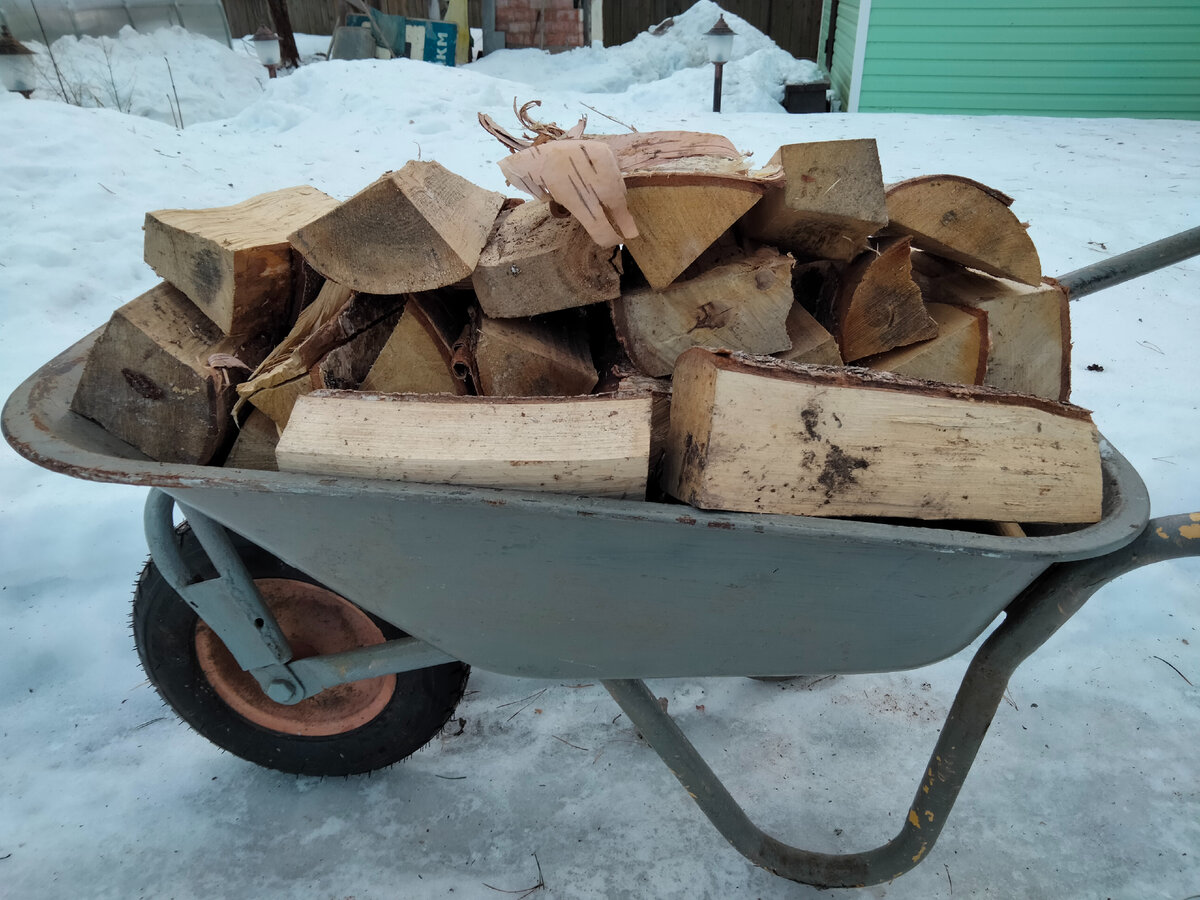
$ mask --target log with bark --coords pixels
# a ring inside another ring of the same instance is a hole
[[[526,317],[607,301],[620,295],[620,253],[596,244],[575,217],[553,217],[549,203],[527,202],[502,215],[498,220],[471,276],[471,282],[483,312],[493,318]]]
[[[791,365],[777,361],[694,349],[682,355],[676,365],[664,481],[666,492],[699,508],[811,515],[1082,523],[1100,520],[1102,489],[1098,434],[1086,410],[1065,404],[978,387],[946,385],[857,370]]]
[[[237,398],[235,387],[270,349],[262,335],[228,337],[177,289],[164,282],[116,310],[90,352],[70,409],[99,423],[108,432],[130,444],[150,458],[165,462],[207,464],[221,455],[235,429],[231,413]]]
[[[313,305],[305,310],[285,340],[261,363],[248,380],[238,386],[239,408],[246,401],[265,413],[281,428],[285,426],[297,397],[327,385],[326,377],[338,384],[365,378],[396,322],[404,297],[357,294],[333,282],[327,282]],[[337,348],[346,348],[343,353],[329,357]]]
[[[614,326],[627,353],[642,375],[669,376],[680,353],[695,346],[742,350],[754,353],[771,353],[791,347],[786,322],[794,302],[791,286],[792,259],[767,248],[753,254],[715,267],[687,281],[678,281],[661,292],[648,288],[627,291],[611,304]]]
[[[1000,389],[1064,401],[1069,398],[1071,345],[1068,298],[1065,290],[1050,280],[1033,286],[984,274],[921,252],[915,252],[912,257],[914,277],[927,300],[979,309],[987,314],[991,348],[984,383]]]
[[[1065,293],[1041,279],[1036,253],[1003,195],[967,179],[939,176],[902,182],[885,193],[875,142],[857,140],[788,145],[757,172],[727,138],[679,131],[584,137],[585,120],[568,130],[532,120],[525,105],[517,116],[532,136],[512,136],[481,115],[481,122],[513,152],[500,164],[510,182],[534,194],[534,202],[506,201],[433,163],[409,162],[341,204],[310,189],[292,189],[219,210],[163,211],[147,216],[146,257],[196,295],[204,311],[167,283],[118,311],[90,358],[73,407],[158,459],[219,462],[236,418],[243,424],[227,465],[300,471],[632,497],[663,492],[706,508],[794,514],[1002,522],[1088,522],[1100,516],[1097,435],[1085,411],[1055,401],[1067,397],[1070,341]]]
[[[888,233],[911,236],[913,246],[990,274],[1039,287],[1042,279],[1040,259],[1025,226],[1010,210],[1013,198],[968,178],[946,175],[932,175],[907,180],[889,186],[887,190]]]

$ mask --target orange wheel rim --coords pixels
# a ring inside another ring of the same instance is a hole
[[[196,626],[195,644],[199,666],[220,698],[236,712],[253,723],[278,732],[301,736],[326,736],[345,733],[372,721],[386,706],[395,692],[396,678],[391,674],[332,687],[291,706],[270,700],[253,676],[242,670],[220,639],[202,620]],[[332,591],[304,582],[287,579],[258,579],[255,583],[293,650],[294,660],[383,643],[387,639],[369,616]]]

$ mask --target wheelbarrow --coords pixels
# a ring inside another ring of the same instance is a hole
[[[31,462],[74,477],[151,487],[144,516],[150,556],[134,596],[134,637],[146,674],[169,705],[196,730],[227,750],[267,767],[307,774],[350,774],[380,768],[409,755],[438,733],[462,697],[470,665],[514,676],[599,680],[723,836],[752,862],[782,877],[822,887],[861,886],[895,879],[928,855],[946,821],[1014,670],[1107,582],[1141,565],[1200,553],[1200,512],[1150,520],[1148,495],[1138,474],[1116,449],[1101,441],[1104,493],[1102,521],[1083,527],[1043,527],[1022,538],[888,523],[703,511],[674,505],[154,462],[68,409],[95,332],[44,365],[8,398],[1,423],[8,442]],[[949,657],[974,641],[1003,612],[1004,618],[973,657],[897,836],[876,850],[837,855],[792,848],[755,826],[645,685],[643,678],[863,673],[911,669]],[[1076,297],[1200,253],[1199,228],[1058,279]],[[176,506],[187,522],[174,525]]]

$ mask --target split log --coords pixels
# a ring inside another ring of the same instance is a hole
[[[402,308],[390,304],[390,311],[363,328],[352,333],[346,341],[333,348],[310,369],[310,376],[315,388],[355,390],[359,388],[375,364],[382,349],[393,333],[402,314]]]
[[[791,258],[766,248],[755,254],[712,269],[691,280],[676,282],[661,292],[647,289],[629,291],[610,304],[617,333],[629,357],[641,373],[652,376],[670,375],[679,354],[692,347],[723,348],[757,353],[771,353],[791,347],[785,323],[793,304],[791,285]]]
[[[789,310],[785,324],[788,337],[791,342],[791,349],[771,354],[775,357],[788,362],[822,365],[841,366],[843,362],[836,340],[799,302],[795,302]]]
[[[428,394],[442,393],[467,394],[467,384],[453,372],[453,348],[467,323],[466,308],[434,293],[409,296],[399,320],[360,387],[367,391]]]
[[[927,300],[977,308],[987,313],[991,346],[984,384],[1005,390],[1065,401],[1070,397],[1070,367],[1071,345],[1068,296],[1059,285],[1047,281],[1035,287],[969,270],[917,251],[913,256],[914,277]]]
[[[916,247],[993,275],[1035,286],[1041,285],[1042,275],[1039,257],[1025,227],[1011,211],[1012,198],[977,182],[959,176],[935,175],[911,179],[891,185],[887,188],[888,233],[908,235]]]
[[[244,401],[252,394],[297,378],[306,373],[311,361],[292,357],[303,343],[322,327],[335,318],[347,306],[354,294],[349,288],[332,281],[326,281],[311,304],[303,310],[287,335],[258,365],[244,384],[238,386],[239,401],[236,413]]]
[[[433,162],[411,161],[398,171],[388,173],[338,207],[290,235],[292,243],[315,270],[334,281],[358,291],[380,294],[398,294],[442,288],[466,278],[473,270],[505,198],[501,194],[484,190]]]
[[[620,296],[619,252],[598,246],[575,217],[554,218],[547,203],[529,202],[518,206],[498,220],[470,279],[483,312],[492,318],[524,317],[603,302]]]
[[[314,390],[310,375],[306,372],[298,376],[257,389],[250,397],[248,401],[254,409],[266,415],[279,431],[287,425],[293,409],[298,399]]]
[[[696,349],[684,354],[676,365],[664,484],[669,494],[701,508],[790,514],[1043,522],[1096,522],[1101,516],[1102,477],[1097,432],[1087,411],[1069,405],[977,387],[932,384],[889,374],[787,364]]]
[[[686,174],[662,174],[626,180],[627,204],[637,228],[637,236],[626,239],[625,244],[652,289],[663,290],[758,201],[764,192],[762,186],[750,181]]]
[[[625,185],[613,151],[605,143],[589,140],[564,139],[551,141],[524,149],[500,160],[499,165],[509,183],[542,201],[555,201],[575,216],[595,242],[602,248],[611,248],[637,235],[637,228],[627,208]]]
[[[571,316],[520,320],[479,318],[471,343],[472,369],[478,394],[492,397],[538,397],[583,395],[592,391],[599,379],[591,354],[587,332],[582,319]]]
[[[895,239],[881,244],[879,248],[860,255],[846,270],[839,283],[832,310],[822,324],[835,336],[844,360],[849,363],[922,340],[937,336],[937,324],[925,310],[920,289],[913,280],[908,239]]]
[[[988,316],[982,310],[939,303],[926,303],[926,310],[937,323],[938,333],[936,337],[860,360],[857,365],[923,380],[975,385],[983,384],[988,366]]]
[[[795,144],[782,146],[772,158],[770,165],[783,167],[785,186],[771,188],[745,219],[746,232],[749,236],[792,252],[799,257],[850,261],[867,248],[866,239],[887,224],[888,216],[876,143],[873,139],[864,139]]]
[[[247,401],[270,416],[280,428],[285,426],[297,397],[312,390],[327,386],[321,365],[334,350],[355,343],[341,355],[335,355],[328,363],[329,377],[335,381],[364,379],[396,321],[403,297],[352,294],[340,307],[334,307],[339,298],[348,294],[343,287],[330,282],[314,304],[318,309],[309,317],[309,309],[286,339],[237,391],[242,401]]]
[[[650,440],[651,398],[616,399],[596,397],[548,400],[403,395],[321,391],[301,397],[276,449],[280,470],[407,481],[496,487],[619,498],[645,498]]]
[[[400,310],[394,310],[382,318],[352,333],[343,332],[344,342],[336,345],[311,365],[307,371],[291,379],[275,383],[248,395],[249,403],[270,418],[278,429],[285,428],[298,397],[322,389],[342,389],[351,390],[359,388],[394,329],[400,316]],[[311,345],[301,348],[296,358],[303,359],[316,352],[317,348]]]
[[[228,337],[177,289],[164,282],[116,310],[90,352],[70,409],[99,423],[107,431],[153,459],[164,462],[207,464],[225,448],[234,426],[231,412],[237,398],[235,386],[265,354],[269,346],[261,336]]]
[[[312,187],[301,186],[266,193],[232,206],[197,210],[167,209],[149,212],[145,216],[144,258],[157,274],[185,294],[227,335],[277,329],[285,317],[291,299],[293,262],[288,234],[336,208],[337,200]]]
[[[671,382],[669,378],[655,378],[634,374],[620,377],[613,395],[619,399],[650,396],[651,402],[651,420],[649,465],[651,494],[658,494],[670,422]],[[661,494],[656,498],[661,499]]]
[[[241,468],[270,471],[277,471],[278,467],[275,458],[275,450],[279,437],[279,431],[273,420],[260,410],[254,409],[242,424],[232,447],[224,463],[225,468]]]

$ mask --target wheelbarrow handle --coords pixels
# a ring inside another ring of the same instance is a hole
[[[1176,263],[1200,254],[1200,225],[1169,237],[1060,276],[1056,280],[1067,289],[1072,300]]]
[[[1006,608],[1004,621],[986,640],[969,665],[899,834],[885,845],[856,854],[831,854],[794,848],[761,831],[751,820],[641,680],[606,680],[603,684],[724,838],[751,861],[787,879],[823,887],[857,887],[889,881],[914,867],[931,851],[951,810],[1016,667],[1054,634],[1098,589],[1120,575],[1144,565],[1184,556],[1200,556],[1200,512],[1153,519],[1132,543],[1105,556],[1052,565]]]

